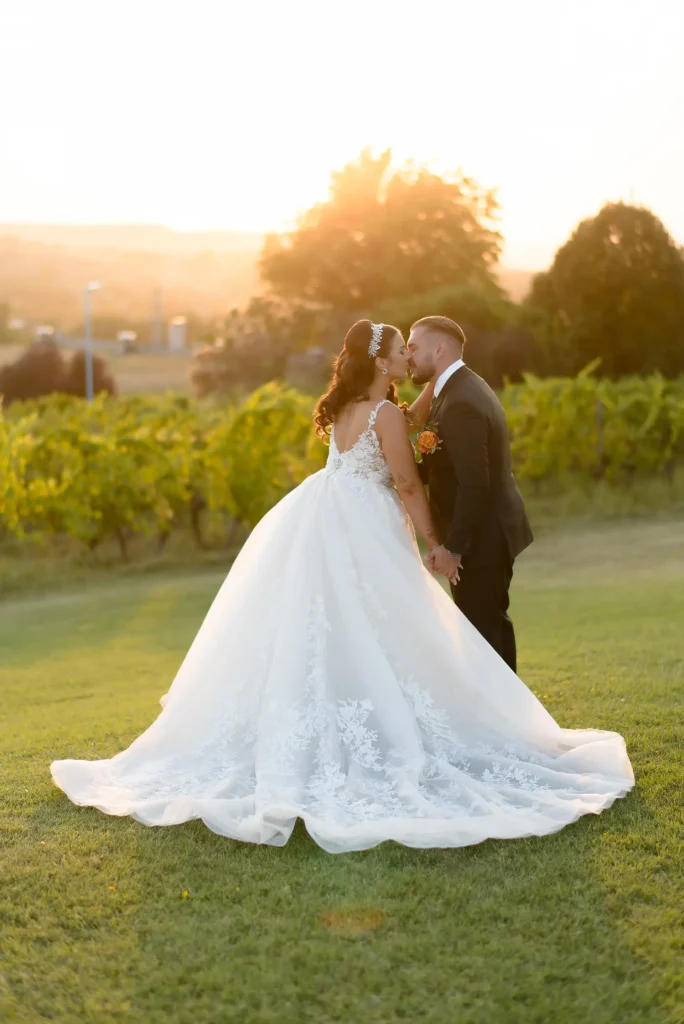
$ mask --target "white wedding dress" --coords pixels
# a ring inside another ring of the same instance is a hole
[[[332,435],[326,468],[308,478],[262,518],[236,559],[162,704],[160,716],[131,746],[108,761],[63,760],[52,763],[52,778],[73,802],[162,827],[200,818],[213,832],[242,841],[284,845],[299,816],[316,843],[331,853],[365,849],[389,839],[414,847],[458,847],[488,839],[550,834],[587,813],[599,813],[632,788],[633,774],[622,737],[611,731],[563,729],[471,625],[424,566],[374,430],[377,408],[354,448],[340,453]]]

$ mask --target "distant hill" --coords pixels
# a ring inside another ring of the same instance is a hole
[[[201,243],[206,236],[142,229],[86,229],[25,227],[12,226],[0,227],[0,303],[8,302],[13,316],[32,322],[47,322],[69,333],[82,324],[83,290],[87,281],[98,280],[103,286],[93,302],[97,318],[110,320],[113,330],[150,322],[157,303],[163,318],[186,314],[205,320],[225,315],[231,308],[244,305],[260,288],[256,262],[262,236],[217,233],[216,248]]]
[[[59,247],[85,249],[114,249],[126,251],[191,255],[203,252],[232,253],[258,253],[262,248],[264,234],[253,232],[223,231],[184,232],[157,225],[52,225],[30,224],[0,224],[0,235]]]
[[[94,301],[95,317],[107,337],[120,328],[131,327],[146,335],[156,308],[164,320],[179,314],[204,321],[222,317],[232,308],[242,306],[261,289],[256,264],[264,237],[261,233],[226,231],[185,232],[155,225],[115,225],[93,226],[17,224],[0,224],[0,303],[8,302],[13,316],[32,323],[45,322],[70,333],[81,328],[83,312],[83,289],[87,281],[98,280],[103,284]],[[528,292],[532,272],[502,267],[498,273],[502,286],[515,302]]]

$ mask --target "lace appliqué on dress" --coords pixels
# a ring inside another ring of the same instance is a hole
[[[334,425],[331,433],[329,454],[326,466],[326,473],[337,473],[367,481],[374,481],[386,487],[392,487],[393,483],[392,475],[384,456],[374,428],[379,408],[389,400],[384,399],[371,411],[367,427],[352,447],[342,453],[338,450],[334,434]]]

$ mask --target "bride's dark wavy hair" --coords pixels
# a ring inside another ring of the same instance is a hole
[[[370,320],[365,319],[356,322],[347,332],[342,350],[334,361],[332,382],[329,389],[318,401],[314,415],[314,422],[317,434],[322,437],[329,433],[330,428],[342,408],[351,403],[369,399],[368,390],[375,376],[375,359],[386,356],[396,335],[402,333],[393,325],[383,325],[379,349],[376,358],[369,356],[369,348],[372,336]],[[399,400],[396,386],[392,382],[388,387],[386,398],[398,406]]]

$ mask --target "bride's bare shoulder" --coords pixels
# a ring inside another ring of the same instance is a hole
[[[390,424],[399,423],[403,426],[405,422],[404,412],[395,404],[388,400],[382,404],[378,410],[377,417],[378,422]]]
[[[376,427],[379,434],[393,434],[400,431],[406,434],[406,422],[404,414],[400,408],[392,402],[386,400],[378,410],[376,418]]]

